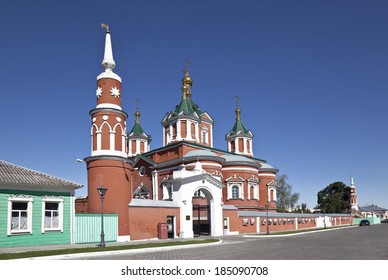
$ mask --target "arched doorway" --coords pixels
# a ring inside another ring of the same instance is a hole
[[[211,209],[209,200],[211,199],[210,193],[205,189],[198,188],[194,193],[192,200],[193,211],[192,216],[194,238],[199,236],[204,235],[211,236]]]
[[[223,186],[221,182],[210,175],[202,172],[186,171],[181,173],[176,173],[174,177],[170,182],[174,185],[174,189],[172,193],[172,197],[173,201],[179,204],[180,209],[179,232],[179,236],[182,238],[193,238],[194,234],[193,221],[196,220],[206,224],[206,227],[201,225],[200,232],[213,236],[219,236],[223,234],[222,220],[223,216],[222,207],[222,190]],[[194,194],[201,195],[193,200]],[[198,216],[198,208],[201,212]],[[193,208],[196,212],[194,215]],[[204,231],[207,226],[208,230]],[[200,210],[206,209],[204,212]],[[199,206],[192,206],[194,205],[201,205]],[[200,191],[200,193],[195,192]]]

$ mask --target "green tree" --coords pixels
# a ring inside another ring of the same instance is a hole
[[[299,198],[299,193],[293,193],[292,190],[292,185],[290,185],[287,181],[288,177],[284,174],[278,177],[277,178],[277,201],[276,203],[278,212],[283,212],[292,210],[295,206],[296,205]]]
[[[317,197],[318,206],[317,207],[321,209],[324,213],[348,213],[350,209],[350,188],[346,186],[343,182],[334,182],[328,186],[324,189],[318,192]]]
[[[300,204],[302,205],[298,205],[296,210],[294,211],[297,213],[311,213],[310,209],[307,208],[307,204],[305,203]]]

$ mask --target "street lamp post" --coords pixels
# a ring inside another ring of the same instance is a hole
[[[101,229],[100,242],[99,246],[101,247],[105,247],[105,243],[104,236],[105,236],[104,231],[104,226],[103,205],[103,201],[105,196],[108,189],[103,186],[97,188],[97,190],[99,194],[101,201]]]
[[[267,202],[265,206],[266,210],[266,218],[267,222],[266,223],[266,227],[267,231],[266,234],[269,235],[269,214],[268,216],[269,212],[268,214],[269,207],[269,203]]]

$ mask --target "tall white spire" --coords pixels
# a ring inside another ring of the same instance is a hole
[[[113,54],[111,38],[109,27],[107,24],[101,23],[101,27],[106,30],[105,44],[104,55],[102,63],[102,65],[105,70],[105,72],[101,73],[97,78],[97,80],[101,78],[112,78],[122,82],[121,77],[114,73],[113,70],[116,66],[115,62],[113,58]]]
[[[351,183],[350,181],[351,186],[354,186],[354,179],[352,175],[351,178]]]
[[[111,71],[115,66],[115,62],[113,58],[113,53],[112,49],[111,38],[108,25],[103,23],[101,25],[106,31],[105,45],[104,56],[102,64],[105,69],[105,71]]]

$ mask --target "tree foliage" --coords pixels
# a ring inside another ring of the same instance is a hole
[[[311,210],[307,208],[307,204],[306,203],[302,203],[302,204],[297,206],[294,212],[299,213],[311,213]]]
[[[277,206],[278,212],[282,212],[289,211],[293,209],[297,203],[299,199],[299,193],[293,193],[292,190],[292,185],[290,185],[287,181],[288,177],[284,174],[278,177],[277,178],[277,200],[276,204]]]
[[[350,188],[342,182],[334,182],[328,186],[324,189],[318,192],[317,197],[318,207],[325,213],[348,213],[350,210]]]

